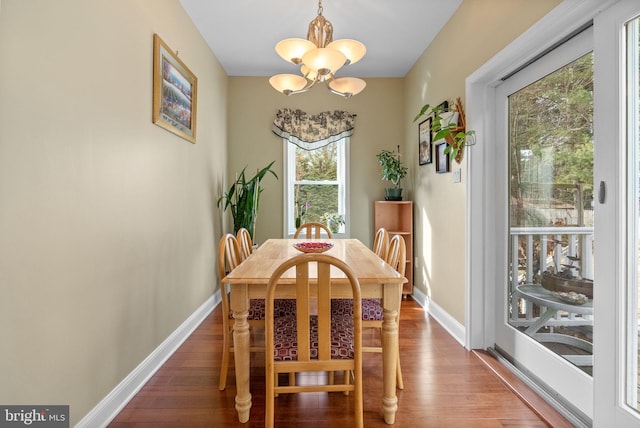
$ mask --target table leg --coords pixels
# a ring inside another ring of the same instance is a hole
[[[233,284],[231,287],[231,298],[230,305],[233,312],[234,318],[233,338],[234,342],[234,354],[237,394],[235,399],[238,416],[240,422],[245,424],[249,420],[252,403],[250,391],[250,331],[249,324],[247,320],[248,312],[248,290],[246,284]]]
[[[383,305],[382,343],[383,351],[383,381],[384,385],[383,410],[385,423],[390,424],[394,424],[397,410],[396,383],[396,376],[398,353],[398,330],[397,315],[399,311],[401,294],[397,290],[403,284],[390,284],[385,286],[384,292]]]

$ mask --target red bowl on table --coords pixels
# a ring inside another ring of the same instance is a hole
[[[298,242],[292,245],[295,249],[304,253],[322,253],[327,251],[333,247],[333,243],[314,241],[307,242]]]

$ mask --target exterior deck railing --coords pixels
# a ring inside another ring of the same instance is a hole
[[[528,284],[540,284],[542,273],[550,269],[558,271],[571,266],[575,266],[574,273],[584,278],[593,279],[593,227],[561,226],[549,226],[547,227],[514,227],[510,229],[511,273],[510,295],[511,301],[511,318],[510,323],[515,326],[525,326],[531,324],[545,309],[519,298],[513,292],[516,286]],[[593,323],[591,315],[578,315],[570,313],[559,312],[556,318],[552,318],[545,324],[550,326],[567,324],[567,320],[571,320],[572,325],[587,325]]]

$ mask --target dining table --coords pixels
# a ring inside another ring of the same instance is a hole
[[[398,354],[398,325],[397,318],[401,302],[402,283],[408,281],[358,239],[326,239],[312,240],[334,244],[325,254],[331,255],[343,261],[352,269],[359,281],[362,298],[381,298],[383,307],[382,342],[382,355],[383,389],[382,406],[384,421],[388,424],[394,424],[397,410],[396,381],[396,370]],[[230,305],[234,319],[233,334],[236,386],[235,406],[240,423],[249,422],[252,399],[250,391],[250,328],[247,319],[250,299],[264,299],[266,295],[266,286],[272,274],[281,263],[301,253],[294,247],[295,243],[313,241],[308,239],[268,239],[221,281],[230,284]],[[332,298],[352,298],[351,291],[347,278],[341,271],[331,268]],[[282,276],[276,291],[276,298],[294,298],[295,270],[291,269]],[[317,276],[312,263],[310,267],[310,275],[312,279]]]

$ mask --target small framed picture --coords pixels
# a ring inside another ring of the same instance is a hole
[[[177,56],[161,39],[158,35],[154,33],[153,95],[153,110],[152,119],[155,124],[183,138],[192,143],[196,143],[197,78]]]
[[[418,140],[419,156],[418,154],[419,165],[423,165],[427,164],[432,163],[432,151],[431,130],[432,118],[430,117],[420,123],[418,127]]]
[[[449,156],[445,152],[446,146],[447,146],[446,142],[442,142],[435,146],[436,151],[435,157],[436,163],[435,167],[436,169],[436,173],[444,173],[449,172]]]

